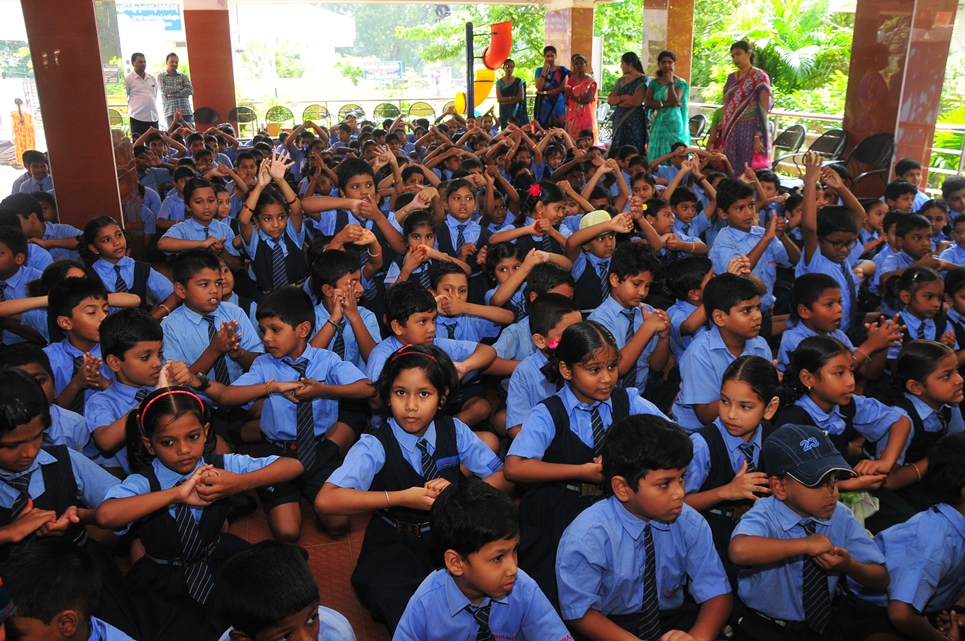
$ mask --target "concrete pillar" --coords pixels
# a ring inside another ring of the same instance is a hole
[[[591,69],[592,61],[594,12],[592,0],[560,0],[548,6],[545,18],[545,45],[555,46],[557,50],[557,64],[569,68],[571,67],[570,57],[577,52],[584,55],[588,62],[587,73],[598,77],[598,73]],[[528,85],[533,82],[529,78]]]
[[[197,111],[205,107],[216,110],[221,122],[226,122],[230,113],[236,106],[229,14],[226,0],[184,0],[184,21],[191,78],[194,89],[193,104],[196,114],[196,124],[200,127],[218,123],[197,123]]]
[[[657,57],[661,51],[670,50],[676,54],[675,74],[690,82],[693,51],[693,31],[695,0],[644,0],[642,61],[646,72],[653,78],[657,69]]]

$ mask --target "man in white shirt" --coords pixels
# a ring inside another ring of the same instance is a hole
[[[128,98],[130,125],[132,138],[136,139],[152,127],[158,128],[159,114],[157,106],[157,83],[155,78],[145,71],[146,67],[146,60],[144,54],[139,52],[132,55],[131,62],[134,70],[125,77],[126,90]]]

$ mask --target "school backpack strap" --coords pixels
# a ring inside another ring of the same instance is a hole
[[[150,274],[151,268],[150,264],[139,261],[134,261],[133,286],[129,292],[141,297],[141,302],[140,307],[146,310],[149,306],[147,292],[147,285]],[[158,301],[159,303],[164,301]]]

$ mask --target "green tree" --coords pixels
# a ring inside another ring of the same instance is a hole
[[[27,41],[0,40],[0,68],[8,78],[24,78],[33,77],[33,68]]]

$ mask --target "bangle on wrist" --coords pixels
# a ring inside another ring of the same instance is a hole
[[[161,309],[165,310],[168,315],[172,314],[172,310],[165,305],[164,304],[160,304],[157,306]]]
[[[266,389],[265,396],[269,398],[272,394],[271,385],[273,381],[274,383],[274,378],[271,378],[266,384]]]
[[[290,201],[286,201],[286,203],[289,207],[293,205],[298,199],[297,195]]]
[[[909,463],[910,466],[913,467],[916,472],[918,479],[919,484],[922,480],[922,475],[919,468],[918,467],[915,463]]]
[[[242,209],[246,209],[253,214],[255,214],[254,213],[253,209],[249,206],[248,205],[246,201],[242,206]]]
[[[383,490],[385,495],[387,505],[387,509],[392,507],[391,506],[390,500],[387,490]]]
[[[338,324],[331,320],[331,318],[330,318],[325,321],[329,324],[333,326],[332,327],[336,329],[337,332],[338,328]]]

